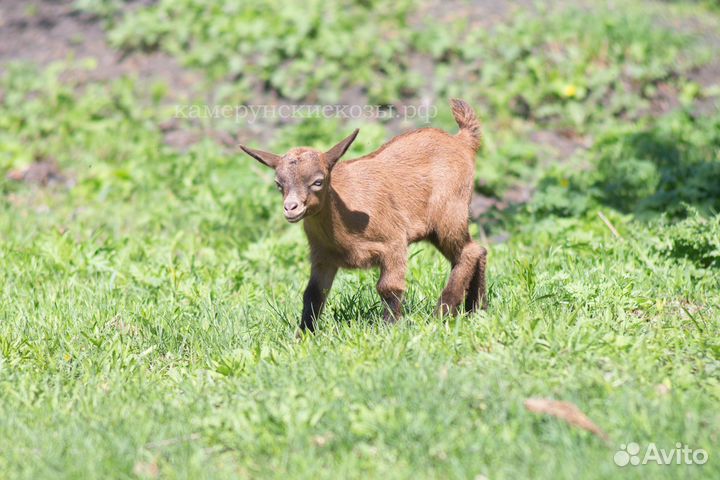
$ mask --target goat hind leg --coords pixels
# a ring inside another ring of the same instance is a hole
[[[480,247],[480,255],[477,260],[469,285],[465,302],[465,311],[472,312],[480,308],[487,311],[488,305],[486,283],[486,273],[487,251],[484,247]]]
[[[484,248],[474,242],[470,241],[463,246],[453,263],[453,267],[447,284],[441,295],[436,311],[439,315],[457,314],[462,303],[471,285],[474,275],[477,271],[477,266],[480,258],[483,254]]]

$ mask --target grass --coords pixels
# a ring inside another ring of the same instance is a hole
[[[635,120],[658,96],[658,84],[666,84],[688,91],[689,102],[703,90],[686,77],[688,71],[707,60],[709,53],[693,36],[660,25],[654,20],[651,6],[629,2],[621,11],[599,1],[599,6],[589,12],[587,8],[554,8],[541,4],[539,13],[519,13],[509,22],[498,25],[496,29],[478,28],[461,20],[454,38],[443,43],[434,38],[428,43],[447,46],[435,53],[449,64],[442,71],[448,74],[436,83],[440,94],[486,101],[493,117],[510,115],[530,120],[539,125],[570,129],[582,132],[594,131],[612,118],[623,117]],[[437,30],[438,35],[447,35],[447,30]]]
[[[706,478],[718,469],[712,457],[717,440],[718,363],[717,276],[689,274],[687,264],[648,252],[637,239],[615,240],[598,220],[552,222],[557,234],[540,227],[491,250],[492,308],[489,314],[441,322],[429,315],[448,268],[429,247],[417,247],[410,268],[409,317],[396,328],[381,324],[369,273],[342,274],[330,303],[330,310],[317,335],[295,344],[292,336],[306,264],[298,230],[251,245],[246,253],[213,250],[199,237],[173,242],[174,232],[156,236],[150,247],[140,231],[83,238],[82,231],[102,224],[81,222],[63,234],[19,231],[15,241],[3,241],[2,398],[3,470],[24,478],[125,476],[156,464],[163,477],[280,476],[471,477],[480,474],[502,477],[610,476],[618,472],[612,462],[613,448],[590,435],[523,411],[522,400],[537,395],[574,401],[618,442],[652,442],[672,448],[677,440],[711,452],[708,465],[659,467],[627,472],[637,476]],[[221,257],[225,267],[210,268],[213,257]],[[612,217],[625,235],[627,226],[620,217]],[[246,277],[237,285],[237,269]]]
[[[369,86],[369,95],[373,102],[390,103],[401,94],[414,91],[419,79],[417,75],[408,72],[409,54],[415,51],[417,34],[407,26],[412,5],[410,1],[358,0],[292,2],[266,1],[220,2],[211,7],[199,0],[176,1],[163,1],[122,18],[111,29],[110,38],[116,46],[127,49],[159,47],[179,57],[186,65],[201,68],[210,76],[217,79],[229,76],[238,79],[235,91],[240,92],[253,81],[266,82],[267,86],[287,98],[295,100],[311,97],[327,102],[336,102],[342,89],[360,84]]]
[[[161,125],[170,114],[157,94],[127,79],[79,87],[58,79],[62,66],[39,71],[20,64],[7,69],[0,82],[0,317],[0,478],[64,478],[711,478],[719,476],[720,396],[720,217],[717,210],[718,116],[696,119],[688,109],[634,123],[608,112],[586,116],[597,141],[561,167],[541,162],[542,150],[523,139],[528,128],[552,125],[506,112],[487,120],[488,147],[478,159],[481,178],[492,173],[489,191],[507,188],[508,180],[533,182],[537,193],[530,204],[506,211],[481,227],[509,240],[489,245],[490,310],[449,320],[431,316],[450,267],[428,244],[412,247],[405,320],[394,326],[383,325],[373,271],[341,272],[316,335],[293,338],[309,268],[302,230],[281,220],[278,193],[251,161],[206,140],[181,153],[164,144]],[[670,450],[678,442],[709,452],[706,465],[653,465],[619,468],[612,462],[619,445],[634,442]],[[529,413],[522,403],[532,396],[572,401],[610,436],[609,443],[554,418]],[[274,142],[277,150],[303,143],[328,146],[349,125],[313,119],[279,129]],[[10,181],[3,174],[41,160],[54,160],[70,181],[41,186]],[[389,134],[378,122],[366,122],[353,156],[376,148]],[[448,108],[441,104],[436,126],[450,127]],[[597,215],[602,211],[619,232],[617,238]],[[566,99],[542,97],[563,111]]]

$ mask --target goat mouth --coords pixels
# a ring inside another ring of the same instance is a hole
[[[306,211],[304,211],[299,214],[292,217],[286,215],[286,220],[291,223],[296,223],[303,219],[305,215]]]

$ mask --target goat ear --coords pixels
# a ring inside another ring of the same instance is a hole
[[[355,129],[352,134],[351,134],[333,147],[325,153],[325,157],[331,167],[344,155],[359,133],[359,129]]]
[[[265,165],[271,168],[275,169],[279,163],[282,157],[278,155],[254,149],[249,148],[242,145],[238,145],[245,153],[254,158]]]

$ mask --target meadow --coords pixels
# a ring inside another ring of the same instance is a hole
[[[30,58],[0,59],[0,479],[80,478],[719,478],[720,474],[720,100],[720,6],[715,2],[520,2],[486,15],[497,2],[356,0],[318,2],[161,0],[153,3],[79,0],[67,3],[68,11],[100,29],[110,51],[125,55],[161,55],[199,82],[181,90],[173,73],[151,77],[142,72],[96,75],[106,64],[73,55],[46,64]],[[310,261],[301,227],[285,223],[272,176],[234,148],[240,142],[279,152],[297,144],[328,148],[357,126],[362,130],[346,159],[370,152],[400,131],[425,125],[418,119],[267,119],[252,125],[226,118],[177,118],[177,105],[311,103],[419,104],[429,97],[438,109],[431,126],[455,130],[447,99],[460,96],[475,106],[484,125],[485,145],[478,155],[472,232],[488,249],[489,310],[442,320],[432,314],[450,267],[428,243],[412,246],[404,320],[386,326],[375,289],[376,271],[342,271],[315,334],[295,338]],[[616,466],[613,455],[630,442],[673,450],[677,443],[708,452],[705,464]],[[556,417],[529,412],[524,402],[532,397],[571,401],[607,434],[607,440]],[[42,1],[19,12],[30,24],[45,13]]]

